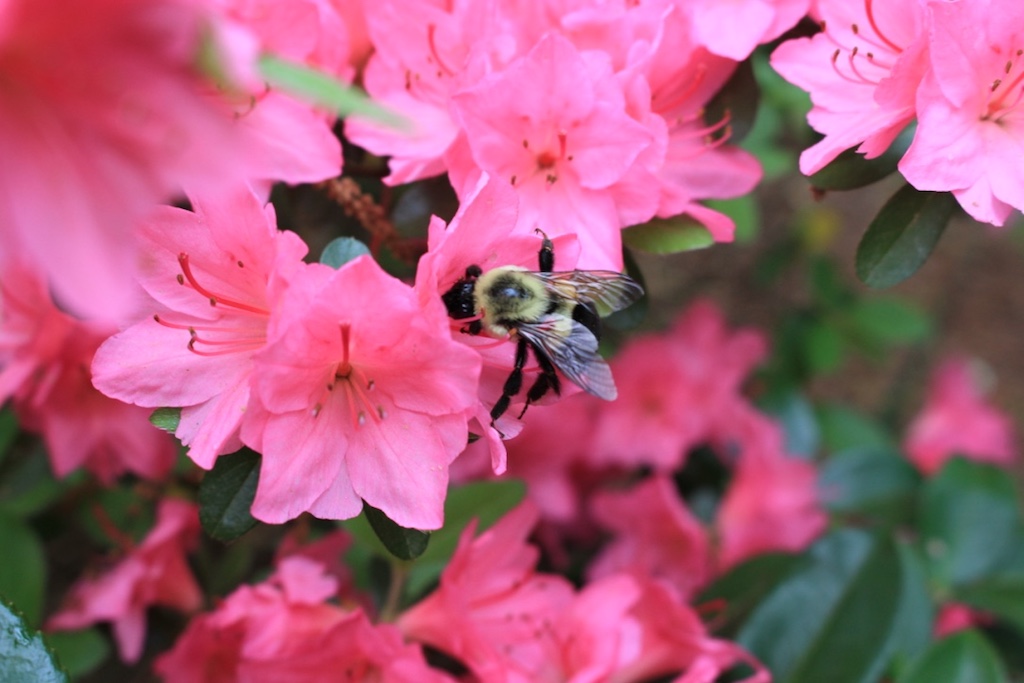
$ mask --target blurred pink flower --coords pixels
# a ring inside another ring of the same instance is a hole
[[[605,529],[613,534],[612,539],[588,567],[587,576],[591,581],[619,572],[633,573],[663,581],[674,588],[683,600],[689,600],[710,578],[711,554],[708,536],[702,524],[686,507],[670,478],[664,475],[655,475],[624,491],[603,491],[590,498],[590,515]]]
[[[685,5],[692,17],[694,40],[709,49],[712,53],[736,60],[746,59],[759,44],[770,42],[795,25],[808,11],[811,0],[696,0]]]
[[[533,406],[521,432],[507,443],[508,455],[508,467],[507,476],[524,480],[527,486],[526,495],[536,504],[545,520],[566,523],[574,521],[582,511],[581,492],[591,478],[582,470],[588,461],[592,447],[595,423],[601,399],[581,393],[553,404]]]
[[[247,169],[247,178],[258,185],[263,194],[275,180],[295,183],[320,181],[340,175],[342,166],[341,144],[332,129],[336,117],[301,102],[280,90],[259,83],[256,92],[240,99],[235,112],[236,127],[250,149],[257,151]],[[337,2],[330,0],[211,0],[219,5],[227,18],[247,30],[259,43],[260,50],[291,62],[311,67],[343,81],[351,81],[354,75],[348,28]],[[189,189],[204,189],[190,184]]]
[[[640,683],[653,680],[671,680],[680,683],[713,683],[722,674],[740,663],[748,664],[755,671],[741,683],[769,683],[770,676],[763,666],[736,644],[710,637],[695,610],[689,606],[666,584],[641,573],[621,573],[607,576],[587,584],[557,622],[552,625],[553,637],[559,647],[558,658],[548,664],[548,675],[538,676],[526,680],[558,683],[565,681],[606,681],[610,683]]]
[[[254,354],[265,345],[267,324],[285,272],[302,267],[306,246],[296,234],[278,231],[273,206],[260,201],[247,187],[214,197],[192,197],[194,212],[163,206],[139,227],[140,245],[145,251],[139,282],[156,301],[158,313],[111,337],[100,347],[93,362],[94,385],[108,396],[149,408],[183,407],[176,435],[189,447],[189,456],[201,467],[210,469],[218,455],[235,451],[241,446],[238,433],[248,403]]]
[[[718,556],[718,570],[723,571],[749,557],[771,551],[800,551],[812,543],[826,528],[828,521],[817,488],[817,471],[814,463],[786,455],[781,426],[750,407],[733,412],[723,423],[718,439],[738,446],[738,460],[735,465],[733,478],[717,513],[714,524],[719,541]]]
[[[0,143],[5,159],[0,175],[1,262],[16,256],[44,268],[62,305],[89,316],[116,318],[131,306],[134,247],[129,231],[132,221],[179,191],[182,184],[217,187],[242,173],[250,155],[233,124],[229,103],[206,94],[213,88],[198,66],[201,49],[217,49],[227,72],[241,71],[256,52],[245,34],[226,26],[208,1],[158,0],[142,3],[125,0],[69,0],[58,5],[30,0],[9,0],[0,10],[0,78],[5,84],[0,102]]]
[[[341,147],[332,132],[333,118],[275,90],[267,90],[256,72],[256,56],[267,49],[291,61],[310,64],[342,77],[351,74],[343,19],[327,0],[272,3],[265,0],[69,0],[58,7],[29,0],[10,0],[0,8],[0,79],[6,84],[0,102],[0,144],[7,160],[0,173],[1,264],[16,256],[44,269],[61,306],[87,317],[116,320],[130,310],[138,246],[130,236],[131,226],[158,204],[180,196],[184,188],[212,194],[243,182],[315,182],[340,173]]]
[[[336,580],[338,588],[337,593],[340,599],[356,598],[356,593],[351,570],[343,557],[351,546],[353,538],[347,531],[340,529],[333,531],[313,540],[306,541],[305,537],[309,532],[309,527],[305,525],[296,525],[290,529],[288,533],[276,547],[274,565],[279,566],[288,557],[301,557],[321,564],[325,574]]]
[[[533,505],[523,503],[475,539],[476,524],[471,523],[462,534],[454,555],[442,574],[438,589],[399,616],[397,624],[406,637],[432,646],[458,659],[481,681],[541,681],[535,674],[556,662],[550,627],[572,602],[574,592],[570,582],[559,576],[540,574],[535,569],[539,554],[536,548],[526,544],[526,539],[539,517]]]
[[[979,376],[969,360],[955,357],[945,360],[933,374],[926,401],[921,411],[908,427],[903,446],[909,459],[925,474],[935,474],[949,458],[957,455],[1005,466],[1012,465],[1016,456],[1013,426],[1009,417],[986,401]]]
[[[771,64],[785,79],[809,92],[814,106],[807,117],[811,127],[826,136],[800,156],[800,171],[809,176],[823,168],[843,151],[859,144],[858,151],[868,158],[878,157],[915,116],[917,88],[927,69],[927,30],[923,0],[895,0],[890,2],[835,0],[818,0],[817,7],[823,26],[822,32],[812,37],[790,40],[778,47],[771,56]]]
[[[169,471],[175,456],[173,440],[149,423],[149,412],[106,397],[92,386],[90,366],[97,347],[115,330],[104,323],[79,321],[56,308],[40,274],[23,264],[11,263],[0,273],[0,403],[11,398],[23,428],[42,433],[55,475],[62,477],[83,466],[107,484],[127,470],[148,478],[160,478]]]
[[[198,543],[199,523],[197,508],[183,500],[167,498],[160,503],[155,526],[138,546],[128,550],[127,555],[111,569],[97,576],[80,579],[66,597],[64,607],[46,623],[47,630],[79,629],[98,622],[111,622],[121,658],[127,662],[136,662],[142,654],[146,631],[145,614],[147,607],[156,605],[186,612],[198,611],[202,601],[202,595],[187,563],[186,554]]]
[[[254,517],[272,523],[280,523],[307,511],[321,518],[348,519],[361,513],[363,499],[402,526],[433,530],[442,526],[449,464],[467,446],[467,416],[475,403],[480,364],[477,354],[449,338],[449,320],[441,299],[420,303],[413,289],[385,273],[369,256],[362,256],[336,270],[314,263],[295,272],[268,328],[268,345],[255,356],[252,395],[241,430],[242,441],[263,455],[259,483],[252,510]]]
[[[1001,226],[1013,209],[1024,209],[1024,174],[1019,163],[1024,154],[1022,114],[1024,110],[1024,66],[1021,50],[1024,40],[1024,5],[1014,0],[974,0],[970,2],[939,2],[932,0],[927,4],[930,18],[928,59],[930,68],[917,94],[918,127],[912,145],[898,166],[910,184],[919,190],[951,191],[965,211],[979,221]]]
[[[720,311],[710,302],[698,301],[679,316],[668,334],[633,338],[611,362],[619,391],[619,400],[602,406],[594,437],[593,463],[644,464],[667,472],[681,466],[689,449],[709,439],[713,426],[740,403],[736,399],[747,375],[766,353],[766,343],[762,334],[749,329],[729,330]]]
[[[236,681],[251,683],[329,683],[346,676],[349,680],[412,681],[439,683],[453,679],[428,667],[418,646],[405,644],[394,625],[372,625],[361,610],[347,610],[327,602],[337,591],[335,580],[324,573],[322,565],[306,558],[284,558],[275,574],[262,584],[241,587],[226,598],[214,612],[195,617],[170,651],[157,658],[155,669],[168,683],[218,683]]]
[[[594,681],[633,683],[673,674],[690,683],[710,683],[721,673],[740,661],[753,665],[756,672],[747,683],[766,683],[765,670],[735,644],[709,638],[696,613],[660,582],[633,574],[616,574],[594,581],[577,593],[563,577],[536,572],[537,550],[524,542],[538,518],[533,505],[524,503],[474,540],[472,524],[463,534],[453,559],[442,574],[439,589],[399,617],[398,626],[408,638],[424,642],[459,660],[481,683],[550,683]]]
[[[950,602],[941,606],[935,618],[933,629],[933,637],[938,640],[959,631],[978,626],[987,626],[995,621],[991,615],[975,609],[963,603]]]

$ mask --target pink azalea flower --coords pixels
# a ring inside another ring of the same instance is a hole
[[[143,541],[108,571],[97,576],[79,579],[66,598],[64,607],[47,622],[47,630],[79,629],[101,621],[111,622],[122,660],[129,662],[137,661],[141,655],[145,638],[145,612],[148,607],[157,605],[191,613],[201,606],[202,596],[186,560],[186,554],[197,544],[199,533],[198,508],[182,500],[168,498],[163,500],[158,510],[156,524]]]
[[[0,403],[12,398],[16,412],[24,428],[42,433],[55,475],[62,477],[80,467],[85,467],[107,484],[123,472],[130,471],[148,478],[160,478],[169,471],[175,456],[174,441],[148,422],[149,412],[106,397],[93,388],[89,368],[98,346],[113,330],[107,324],[82,322],[59,310],[54,304],[41,276],[23,264],[11,264],[0,276]]]
[[[348,263],[336,271],[317,263],[295,273],[268,328],[268,345],[255,356],[252,394],[241,434],[243,442],[263,454],[259,484],[252,510],[255,517],[276,524],[307,511],[322,518],[345,519],[360,514],[363,498],[402,526],[433,530],[441,526],[450,462],[467,446],[467,415],[475,404],[480,360],[474,352],[449,338],[449,320],[441,299],[420,303],[414,290],[388,275],[367,255]]]
[[[491,53],[502,54],[502,61],[510,60],[514,44],[498,36],[493,21],[494,3],[489,1],[457,2],[450,7],[435,0],[378,0],[362,3],[369,35],[376,49],[363,74],[364,86],[374,99],[405,115],[415,125],[412,134],[403,133],[362,120],[346,120],[346,138],[376,154],[390,156],[391,175],[386,179],[388,183],[399,184],[440,174],[446,170],[446,155],[459,138],[460,130],[449,109],[450,96],[490,69]]]
[[[800,551],[809,545],[825,530],[828,520],[817,489],[817,471],[813,463],[786,455],[781,428],[773,421],[749,407],[735,412],[722,424],[723,439],[739,445],[739,453],[732,480],[716,515],[715,524],[719,540],[718,558],[719,570],[723,571],[749,557],[769,551]]]
[[[700,589],[710,577],[711,560],[709,541],[701,522],[686,508],[671,479],[663,475],[656,475],[625,491],[603,491],[590,499],[591,516],[604,528],[614,534],[613,539],[592,562],[586,575],[592,580],[620,572],[630,572],[664,581],[676,589],[681,598],[688,599]]]
[[[1016,455],[1012,422],[1007,415],[990,404],[985,398],[979,377],[967,359],[951,357],[941,364],[934,374],[924,407],[908,428],[903,446],[909,459],[925,474],[935,474],[950,457],[961,455],[976,460],[1008,466],[1014,462]]]
[[[817,5],[824,31],[814,36],[787,41],[773,52],[770,63],[784,78],[810,93],[813,107],[807,119],[810,125],[826,137],[802,153],[799,169],[808,176],[821,169],[845,150],[854,146],[869,159],[879,156],[914,117],[916,91],[927,69],[927,40],[923,0],[897,0],[889,2],[834,0],[818,0]]]
[[[482,681],[517,680],[543,680],[530,675],[554,660],[549,627],[573,601],[573,587],[561,576],[539,574],[534,570],[539,554],[536,548],[526,544],[526,538],[537,521],[537,510],[525,502],[474,540],[475,524],[470,524],[462,534],[456,551],[441,577],[438,589],[399,617],[397,624],[406,637],[428,644],[458,659]]]
[[[631,110],[648,109],[667,127],[662,156],[653,172],[660,189],[657,215],[666,218],[686,214],[706,227],[716,241],[724,242],[733,240],[735,225],[732,219],[699,203],[703,200],[733,198],[749,193],[760,180],[762,174],[759,162],[748,152],[729,145],[730,131],[728,113],[719,121],[705,123],[705,107],[732,75],[737,65],[733,60],[713,54],[693,39],[693,24],[683,8],[677,5],[666,15],[649,51],[630,68],[643,75],[647,87],[631,88]]]
[[[154,667],[167,683],[218,683],[222,681],[245,681],[249,683],[308,683],[336,681],[345,675],[351,680],[416,681],[439,683],[453,679],[428,667],[418,646],[404,644],[398,630],[393,625],[372,625],[361,610],[350,611],[326,602],[338,590],[334,579],[323,573],[322,565],[304,558],[293,557],[283,560],[276,573],[262,584],[241,587],[225,599],[214,612],[195,617],[170,652],[161,655]]]
[[[647,211],[628,210],[642,219],[652,216],[656,207],[656,191],[638,197],[635,186],[620,187],[641,153],[654,142],[654,133],[627,113],[625,96],[608,63],[591,53],[581,53],[566,39],[555,33],[545,35],[528,53],[502,71],[486,77],[452,97],[455,112],[466,134],[474,165],[497,181],[514,186],[520,199],[519,224],[529,229],[540,228],[552,235],[577,234],[586,260],[584,268],[621,269],[621,205],[647,201]],[[453,173],[476,180],[472,173],[454,168]],[[465,191],[456,182],[456,192]]]
[[[689,4],[687,8],[692,16],[694,39],[715,54],[739,61],[746,59],[759,44],[770,42],[795,25],[809,10],[811,0],[733,0],[725,2],[718,0],[697,0]]]
[[[679,317],[668,335],[637,337],[631,340],[611,362],[619,390],[619,400],[602,406],[594,439],[593,461],[628,465],[645,464],[667,472],[681,466],[688,450],[709,438],[722,413],[734,409],[741,384],[754,365],[762,359],[766,351],[764,336],[752,330],[728,331],[721,313],[709,302],[698,302]]]
[[[206,95],[211,86],[197,67],[203,45],[221,47],[227,71],[239,70],[254,53],[246,35],[228,28],[208,3],[178,0],[139,3],[128,0],[71,0],[58,6],[27,0],[11,0],[0,9],[0,79],[7,83],[0,98],[0,142],[5,158],[0,183],[5,192],[0,201],[0,260],[8,261],[15,255],[43,266],[62,305],[93,316],[116,318],[131,306],[131,265],[136,251],[128,232],[132,221],[179,190],[182,183],[222,187],[225,177],[236,177],[248,158],[226,102]]]
[[[1001,226],[1013,209],[1024,209],[1024,174],[1019,166],[1024,150],[1020,137],[1024,126],[1024,60],[1020,54],[1024,39],[1024,6],[1013,0],[976,0],[972,2],[928,2],[930,21],[928,58],[930,69],[917,94],[918,127],[912,145],[898,166],[902,174],[918,190],[951,191],[965,211],[977,220]]]
[[[93,362],[94,386],[109,396],[147,408],[183,407],[176,435],[190,448],[189,455],[199,466],[210,469],[218,455],[239,449],[239,428],[248,405],[254,354],[265,345],[269,316],[286,271],[301,267],[306,246],[295,233],[277,231],[273,205],[265,205],[247,188],[212,199],[193,197],[194,212],[163,206],[139,227],[140,243],[146,254],[139,282],[159,304],[159,312],[112,337],[101,346]]]

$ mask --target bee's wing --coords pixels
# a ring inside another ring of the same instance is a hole
[[[625,308],[639,299],[643,294],[643,289],[638,283],[624,274],[612,271],[567,271],[550,273],[533,273],[538,277],[557,295],[572,300],[578,300],[592,305],[599,316],[604,317],[614,312]]]
[[[565,376],[588,393],[606,400],[616,399],[617,392],[609,366],[598,353],[598,342],[594,336],[584,325],[564,315],[554,314],[545,316],[536,322],[517,324],[516,331],[542,351]]]

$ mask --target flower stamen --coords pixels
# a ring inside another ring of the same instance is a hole
[[[437,26],[432,23],[427,26],[428,36],[428,46],[433,60],[442,71],[437,72],[438,77],[446,74],[450,76],[455,76],[456,72],[449,67],[440,57],[435,40]]]
[[[209,299],[211,306],[221,305],[261,315],[269,315],[269,311],[213,293],[200,285],[191,271],[188,254],[183,252],[177,257],[183,274],[178,276],[178,282],[183,285],[187,282],[195,291]]]

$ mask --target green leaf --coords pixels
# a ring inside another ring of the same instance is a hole
[[[271,55],[263,55],[259,61],[259,71],[268,84],[315,105],[332,111],[339,116],[359,116],[402,131],[412,130],[412,124],[407,119],[369,99],[363,91],[356,87],[342,83],[327,74],[296,63],[280,59]]]
[[[473,518],[478,520],[477,533],[483,532],[523,500],[526,489],[522,480],[510,480],[476,482],[453,488],[448,493],[445,503],[445,523],[443,528],[431,534],[429,546],[412,567],[407,582],[406,589],[409,595],[416,596],[432,584],[447,565],[457,546],[458,540],[466,526]]]
[[[643,224],[630,227],[623,231],[623,240],[626,247],[653,254],[670,254],[705,248],[712,245],[715,241],[711,234],[705,227],[694,220],[685,216],[678,216],[670,219],[656,218]]]
[[[321,254],[320,263],[324,264],[336,269],[360,256],[370,254],[370,250],[363,242],[351,237],[339,237],[327,244]]]
[[[111,652],[109,641],[94,628],[72,631],[58,631],[47,634],[46,641],[56,655],[56,659],[73,679],[89,673],[95,669],[107,659]]]
[[[26,623],[0,599],[0,683],[67,683],[67,677],[56,662],[52,653],[47,647],[40,633],[30,630]]]
[[[838,451],[856,447],[883,447],[892,446],[893,442],[890,436],[880,424],[868,417],[843,405],[832,403],[817,406],[815,410],[821,432],[823,445],[829,451]]]
[[[908,278],[920,268],[934,249],[957,205],[956,201],[950,193],[921,192],[906,184],[889,199],[871,224],[858,245],[855,264],[858,277],[867,285],[874,288],[890,287]]]
[[[924,560],[911,543],[900,542],[896,545],[899,554],[901,571],[901,592],[897,619],[887,651],[892,653],[896,660],[897,668],[902,668],[927,648],[931,641],[935,616],[935,606],[929,591],[928,579]]]
[[[96,543],[111,549],[118,549],[122,547],[124,539],[129,538],[133,541],[140,541],[155,525],[155,510],[140,499],[137,491],[124,487],[101,489],[94,495],[81,499],[75,521],[81,523],[83,529]]]
[[[849,314],[854,333],[863,341],[872,346],[884,346],[915,343],[927,339],[932,329],[930,318],[918,307],[907,301],[896,297],[873,297],[860,300],[850,309]]]
[[[733,637],[739,627],[763,599],[795,568],[799,566],[804,559],[799,555],[782,553],[766,553],[754,557],[732,568],[725,574],[719,577],[696,598],[693,604],[712,605],[720,600],[725,606],[724,611],[714,613],[713,621],[717,624],[716,633],[729,638]]]
[[[1024,531],[1018,529],[1006,552],[1000,557],[992,571],[972,582],[953,587],[953,598],[982,610],[991,612],[1014,624],[1021,634],[1024,634]]]
[[[856,298],[846,275],[841,271],[834,259],[821,254],[813,254],[808,265],[807,276],[813,298],[818,308],[828,311],[847,308]],[[824,216],[816,214],[808,218],[805,232],[807,242],[815,242],[821,239],[813,234],[817,231],[832,232],[827,228],[822,230],[819,224],[824,222]]]
[[[921,531],[932,575],[946,586],[971,582],[995,570],[1006,552],[1017,537],[1020,523],[1014,484],[1009,475],[999,467],[957,457],[947,462],[940,472],[926,484],[921,505]]]
[[[934,644],[906,673],[898,679],[898,683],[1003,683],[1009,680],[1005,670],[994,648],[976,630],[961,631]]]
[[[820,444],[820,431],[811,405],[803,395],[795,391],[785,391],[766,395],[759,403],[760,407],[781,422],[785,435],[787,452],[808,458],[813,457]]]
[[[822,190],[850,190],[866,186],[884,178],[897,170],[897,164],[906,152],[913,138],[916,126],[910,125],[895,139],[888,149],[879,156],[872,159],[866,159],[864,155],[852,149],[846,150],[824,168],[809,177],[812,187]]]
[[[162,430],[174,434],[177,430],[180,422],[181,414],[181,408],[169,407],[155,409],[151,414],[149,419],[152,424]]]
[[[750,243],[756,238],[760,225],[760,212],[757,199],[754,194],[748,194],[737,198],[720,200],[707,200],[703,203],[709,208],[724,214],[735,222],[735,236],[737,243]]]
[[[894,522],[907,520],[913,512],[916,492],[921,484],[921,477],[917,470],[899,454],[887,448],[865,446],[838,452],[826,460],[820,472],[819,487],[828,508],[833,512],[866,514]]]
[[[214,466],[204,477],[200,485],[198,499],[200,506],[200,521],[207,534],[216,539],[225,542],[234,540],[250,530],[257,522],[250,513],[258,482],[261,459],[260,455],[248,449],[243,449],[235,453],[219,457]]]
[[[711,126],[727,120],[730,144],[738,144],[743,140],[754,125],[760,99],[760,91],[750,60],[739,63],[729,79],[706,105],[704,109],[704,120],[706,125]]]
[[[801,565],[779,584],[757,608],[739,633],[738,640],[772,670],[774,683],[867,683],[876,681],[889,660],[893,633],[899,621],[902,570],[898,551],[889,539],[874,537],[859,530],[845,529],[833,533],[812,546]]]
[[[423,554],[427,547],[431,533],[418,530],[401,527],[379,510],[364,501],[364,512],[368,522],[386,549],[393,555],[402,560],[413,560]]]
[[[0,411],[0,463],[2,463],[10,448],[19,434],[19,426],[17,418],[9,407]]]
[[[0,594],[21,612],[30,625],[40,624],[45,594],[46,566],[45,555],[42,544],[33,530],[19,519],[0,514],[0,544],[3,549],[4,559],[0,563]]]
[[[826,321],[820,321],[809,324],[804,340],[804,353],[809,370],[814,374],[823,374],[833,371],[842,363],[845,352],[845,341],[843,335],[831,324]]]
[[[4,461],[0,481],[0,512],[23,518],[32,516],[49,506],[67,490],[82,482],[85,477],[84,472],[78,471],[59,481],[54,478],[49,465],[49,460],[40,446],[32,449],[17,449]]]

